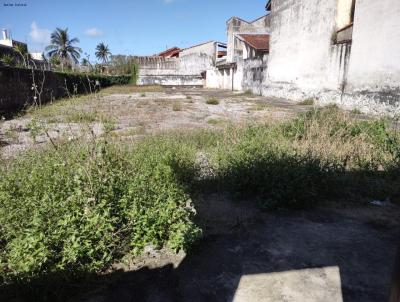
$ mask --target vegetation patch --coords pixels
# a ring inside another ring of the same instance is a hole
[[[298,103],[298,105],[309,106],[315,105],[315,100],[311,98],[308,98]]]
[[[211,98],[207,100],[206,103],[206,104],[211,105],[219,105],[220,103],[220,101],[216,98]]]
[[[182,103],[178,101],[175,101],[172,106],[173,111],[182,111]]]
[[[315,206],[319,201],[330,198],[358,201],[383,200],[399,203],[400,191],[400,135],[392,128],[389,120],[359,121],[335,107],[331,106],[300,115],[292,121],[270,125],[231,126],[219,131],[205,130],[148,137],[133,144],[116,143],[107,133],[102,139],[64,143],[42,150],[31,151],[24,155],[3,163],[0,167],[0,273],[3,283],[26,282],[35,278],[58,273],[75,276],[83,272],[101,272],[128,254],[139,255],[147,245],[158,248],[166,246],[176,251],[190,248],[201,235],[201,231],[193,221],[194,210],[191,198],[210,191],[228,193],[234,198],[256,201],[264,209],[295,209]],[[198,162],[199,153],[207,157],[206,164]],[[213,173],[203,173],[205,164],[208,171]]]

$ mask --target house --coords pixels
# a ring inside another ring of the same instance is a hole
[[[204,79],[207,70],[215,66],[216,62],[225,58],[227,45],[223,43],[215,41],[209,41],[182,49],[178,47],[174,47],[167,50],[156,55],[147,57],[137,57],[135,58],[139,65],[139,75],[138,84],[145,85],[151,85],[155,84],[169,86],[204,86]]]
[[[364,112],[394,115],[400,115],[400,17],[400,0],[270,0],[266,2],[266,15],[250,23],[235,16],[227,21],[228,46],[226,60],[219,62],[207,72],[206,87],[239,90],[251,90],[253,93],[296,100],[312,98],[321,104],[335,103],[347,109],[357,108]]]

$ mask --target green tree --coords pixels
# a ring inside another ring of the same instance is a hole
[[[108,45],[106,45],[102,42],[98,44],[96,48],[96,52],[95,54],[97,58],[98,59],[104,63],[105,63],[108,61],[108,57],[111,55],[110,49],[109,51]]]
[[[68,32],[68,28],[63,29],[57,28],[51,35],[51,44],[45,48],[48,52],[48,56],[53,57],[55,56],[59,58],[61,62],[61,67],[64,71],[64,64],[73,62],[78,63],[79,62],[80,54],[83,51],[78,47],[73,45],[79,42],[79,38],[73,38],[71,40]]]
[[[28,67],[29,54],[27,52],[26,47],[25,47],[20,44],[16,44],[14,47],[14,49],[20,56],[22,58],[23,64],[24,67]]]

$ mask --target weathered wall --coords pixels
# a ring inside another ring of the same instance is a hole
[[[34,98],[35,94],[32,88],[33,82],[37,85],[39,91],[42,91],[41,97],[36,99],[36,103],[41,102],[43,104],[58,98],[66,97],[73,94],[89,93],[94,90],[94,81],[97,80],[101,83],[101,87],[106,87],[115,84],[127,84],[131,76],[110,77],[90,76],[82,75],[58,73],[49,71],[43,71],[35,70],[32,74],[32,70],[6,67],[0,67],[0,115],[9,113],[21,109],[26,106],[34,104]],[[43,90],[41,88],[43,82]]]
[[[192,48],[183,49],[180,54],[180,57],[184,57],[190,55],[195,55],[204,54],[210,57],[216,58],[217,54],[217,43],[213,41],[210,41],[210,42],[198,45],[199,46],[190,47]]]
[[[139,65],[139,74],[138,85],[144,85],[155,84],[169,86],[200,85],[204,85],[202,74],[214,66],[214,57],[201,53],[189,53],[179,58],[144,57],[135,58]]]
[[[379,1],[371,0],[357,0],[356,5],[353,35],[352,52],[350,62],[348,77],[348,91],[354,91],[375,92],[382,90],[387,92],[391,91],[397,95],[397,102],[400,102],[399,94],[400,84],[400,0],[383,0]]]
[[[331,38],[335,30],[336,10],[336,0],[281,0],[279,1],[273,1],[272,8],[270,47],[270,55],[268,76],[270,81],[274,82],[295,84],[303,89],[335,89],[336,85],[326,79],[328,64],[331,60]]]
[[[244,60],[243,65],[242,90],[247,91],[251,91],[253,94],[260,95],[262,94],[262,86],[266,79],[267,75],[268,59],[268,55],[266,55],[263,58]]]
[[[343,44],[333,44],[334,34],[338,28],[337,22],[342,22],[337,15],[338,2],[334,0],[273,0],[272,5],[270,53],[268,65],[268,74],[262,89],[264,95],[270,95],[298,100],[310,97],[314,98],[322,104],[335,103],[347,109],[358,108],[364,112],[369,113],[400,114],[400,21],[398,17],[400,13],[400,1],[396,0],[358,0],[356,3],[352,42]]]

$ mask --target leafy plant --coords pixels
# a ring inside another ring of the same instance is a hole
[[[206,103],[206,104],[211,105],[219,105],[220,103],[221,102],[217,99],[215,98],[211,98],[207,100]]]

